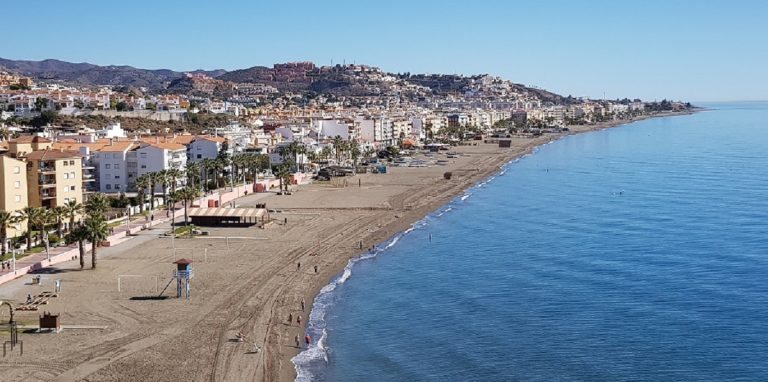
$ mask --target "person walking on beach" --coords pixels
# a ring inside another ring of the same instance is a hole
[[[301,326],[301,317],[302,316],[298,315],[296,321],[297,321],[297,325],[300,326]]]
[[[304,311],[305,309],[305,301],[302,297],[301,304],[301,310]]]
[[[311,336],[307,334],[305,337],[305,342],[308,347],[311,344],[312,340]]]
[[[293,320],[293,314],[291,313],[289,313],[288,321],[289,325],[291,325]]]
[[[299,335],[297,334],[294,339],[295,340],[295,344],[296,348],[299,348],[300,346]]]
[[[315,264],[314,269],[315,274],[319,273],[318,272],[318,266],[316,265]]]
[[[297,271],[300,271],[301,265],[301,263],[299,262],[297,262]]]

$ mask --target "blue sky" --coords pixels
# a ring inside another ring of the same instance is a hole
[[[320,65],[355,62],[374,65],[391,72],[476,74],[489,73],[523,84],[537,86],[566,95],[617,98],[702,100],[768,100],[768,1],[652,1],[505,1],[501,0],[441,1],[398,0],[376,1],[315,0],[311,1],[145,1],[125,2],[73,0],[66,2],[10,2],[2,5],[3,14],[16,16],[3,18],[5,37],[0,45],[0,58],[38,60],[52,57],[68,61],[180,70],[224,68],[228,70],[288,61],[307,60]]]

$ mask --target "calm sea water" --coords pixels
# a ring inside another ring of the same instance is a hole
[[[503,173],[473,188],[393,241],[380,245],[386,249],[353,264],[324,291],[313,308],[310,332],[321,343],[296,357],[300,380],[363,381],[768,381],[768,103],[707,105],[716,109],[689,116],[653,119],[599,132],[568,137],[543,147],[533,154],[507,166]]]

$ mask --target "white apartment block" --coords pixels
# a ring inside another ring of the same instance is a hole
[[[196,162],[205,159],[215,159],[218,155],[226,139],[222,137],[197,136],[187,147],[187,158],[189,162]],[[229,149],[229,154],[232,154],[232,148]]]

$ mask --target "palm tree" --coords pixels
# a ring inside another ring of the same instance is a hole
[[[25,206],[21,211],[21,220],[26,220],[27,229],[26,232],[26,239],[27,250],[31,249],[32,245],[32,232],[38,215],[41,213],[42,209],[37,207],[29,206]]]
[[[185,171],[186,181],[187,186],[195,187],[199,187],[199,183],[201,178],[201,166],[199,162],[192,162],[187,164]]]
[[[338,165],[341,161],[341,154],[343,150],[343,146],[344,142],[341,137],[337,135],[333,140],[333,145],[335,153],[337,163]]]
[[[210,169],[213,170],[213,173],[216,185],[217,188],[221,187],[220,181],[223,176],[222,172],[226,166],[225,158],[218,158],[210,162]]]
[[[188,225],[188,205],[194,202],[195,199],[201,195],[199,189],[192,187],[186,187],[181,189],[177,192],[180,200],[183,201],[184,211],[184,219],[185,225]]]
[[[76,200],[72,199],[63,206],[65,210],[65,215],[68,217],[69,221],[68,231],[72,231],[75,227],[74,226],[76,216],[80,214],[84,211],[84,206]]]
[[[157,171],[157,175],[158,183],[161,185],[162,189],[163,201],[167,207],[168,203],[167,200],[168,188],[170,184],[170,178],[168,170],[164,170]]]
[[[30,216],[30,221],[33,227],[39,228],[39,240],[44,241],[45,247],[46,255],[49,255],[48,230],[48,224],[53,220],[51,210],[36,207],[37,211]],[[47,260],[50,260],[49,256]]]
[[[92,242],[92,268],[96,268],[96,249],[100,243],[106,239],[109,231],[109,228],[106,222],[104,214],[109,206],[109,202],[106,196],[101,193],[94,193],[85,204],[86,218],[83,227],[84,231],[82,235]]]
[[[86,203],[84,209],[88,218],[92,218],[96,217],[104,219],[104,215],[109,207],[109,201],[105,194],[101,193],[94,193],[89,199]]]
[[[207,191],[208,187],[209,178],[210,170],[212,169],[214,160],[209,158],[206,158],[201,161],[200,162],[201,171],[203,180],[202,182],[203,190]]]
[[[69,243],[78,242],[79,255],[80,269],[84,268],[85,260],[84,262],[85,252],[85,241],[90,239],[89,234],[85,226],[78,226],[71,230],[68,235],[67,240]]]
[[[161,182],[161,175],[157,172],[152,172],[147,174],[149,178],[150,184],[149,190],[150,194],[150,210],[153,210],[155,206],[155,195],[156,185]]]
[[[321,155],[323,159],[327,161],[331,156],[333,152],[333,150],[331,146],[325,145],[321,151]]]
[[[349,141],[350,153],[350,157],[351,157],[353,161],[353,165],[357,165],[357,161],[361,154],[361,151],[359,146],[357,142],[353,141]]]
[[[66,206],[57,206],[50,210],[51,215],[56,224],[58,238],[63,238],[63,221],[67,214],[67,210]]]
[[[171,191],[174,192],[177,190],[177,180],[182,177],[182,173],[180,169],[176,168],[171,168],[167,170],[166,171],[166,176],[171,188]]]
[[[7,241],[7,228],[13,228],[18,221],[14,213],[0,210],[0,247],[1,245],[0,253],[2,258],[4,258],[6,253]]]
[[[140,213],[144,213],[145,202],[146,192],[147,188],[150,187],[151,183],[150,174],[144,174],[136,178],[137,195],[138,193],[137,198],[139,202],[140,209]]]
[[[180,196],[179,191],[173,191],[168,194],[167,205],[167,207],[170,212],[172,222],[171,225],[172,230],[175,224],[175,203],[180,200]]]
[[[235,179],[241,180],[245,183],[245,169],[247,165],[249,154],[236,154],[238,155],[233,155],[231,159],[232,169],[233,173],[232,174],[233,183]],[[242,179],[240,178],[242,173]]]
[[[107,238],[108,232],[108,226],[102,215],[100,216],[89,216],[86,219],[83,227],[88,238],[92,244],[91,258],[92,262],[92,269],[96,269],[97,248],[99,244]]]
[[[285,188],[286,193],[290,182],[290,176],[291,174],[289,166],[285,162],[277,167],[277,176],[279,180],[281,194]]]

